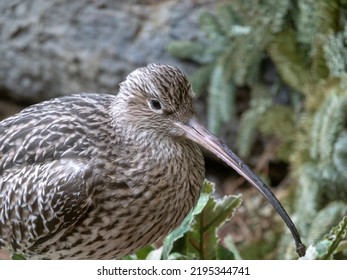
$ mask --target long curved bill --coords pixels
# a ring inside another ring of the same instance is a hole
[[[255,187],[257,188],[276,210],[282,218],[291,232],[296,244],[296,251],[300,257],[305,255],[306,247],[302,242],[299,234],[293,222],[279,201],[269,188],[265,184],[238,156],[234,153],[219,139],[197,122],[195,118],[191,118],[187,123],[175,122],[176,126],[180,127],[186,133],[186,137],[210,151],[222,160],[236,171]]]

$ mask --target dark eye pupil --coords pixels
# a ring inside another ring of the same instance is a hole
[[[159,101],[157,100],[151,100],[150,103],[151,107],[156,110],[160,110],[161,109],[161,105]]]

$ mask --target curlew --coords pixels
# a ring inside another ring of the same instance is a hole
[[[198,123],[192,101],[193,91],[185,75],[175,67],[159,64],[151,64],[146,67],[135,70],[121,83],[119,92],[116,96],[105,94],[88,94],[84,93],[61,97],[31,106],[19,113],[0,122],[0,247],[33,259],[102,259],[121,258],[162,237],[178,226],[197,202],[204,178],[204,161],[199,145],[209,150],[244,177],[263,194],[279,213],[293,234],[299,256],[305,255],[305,247],[301,242],[299,234],[289,216],[271,191],[251,170],[245,163],[217,138]]]

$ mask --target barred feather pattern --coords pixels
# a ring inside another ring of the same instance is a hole
[[[0,248],[5,248],[12,252],[20,253],[31,259],[103,259],[120,258],[166,235],[169,231],[178,226],[197,201],[204,176],[204,164],[201,152],[197,145],[179,135],[172,126],[172,119],[184,120],[194,114],[191,97],[191,88],[184,75],[176,68],[164,65],[151,65],[131,74],[121,86],[117,96],[105,94],[77,94],[58,98],[29,107],[16,115],[0,122]],[[153,97],[161,100],[163,111],[159,114],[154,112],[147,104]]]

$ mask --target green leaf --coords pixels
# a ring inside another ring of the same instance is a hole
[[[332,242],[331,240],[323,239],[315,246],[313,247],[315,248],[318,255],[315,257],[318,258],[319,256],[321,257],[327,254],[330,246],[331,246]]]
[[[317,240],[322,238],[324,234],[326,234],[332,227],[338,223],[346,208],[346,203],[334,201],[329,203],[326,207],[319,211],[311,222],[311,226],[310,226],[307,238],[309,243],[317,242]]]
[[[305,86],[309,83],[310,79],[309,70],[305,63],[305,54],[301,52],[301,51],[296,44],[296,35],[294,30],[287,29],[287,30],[277,34],[269,45],[268,48],[269,53],[279,72],[283,80],[291,87],[299,92],[303,92]]]
[[[345,171],[347,170],[347,134],[346,132],[342,132],[336,142],[335,145],[334,153],[333,158],[334,165],[339,173],[339,174],[345,178],[347,177],[347,175]]]
[[[177,253],[174,253],[170,254],[168,259],[171,260],[190,260],[195,259],[191,256],[190,256],[179,253],[175,252]]]
[[[332,165],[333,161],[333,154],[335,149],[335,145],[341,133],[344,132],[346,122],[347,112],[347,101],[346,97],[342,96],[330,95],[326,100],[320,108],[314,117],[314,121],[311,132],[311,143],[312,141],[311,150],[311,157],[324,163],[328,165]]]
[[[197,205],[185,219],[182,224],[169,235],[164,241],[163,248],[162,259],[207,259],[230,258],[234,259],[235,250],[227,252],[228,248],[221,248],[220,241],[217,234],[220,227],[233,216],[236,209],[241,203],[241,195],[235,196],[226,196],[221,199],[214,198],[214,184],[205,180],[202,193]]]
[[[222,246],[223,245],[218,244],[217,247],[216,255],[216,259],[221,260],[234,260],[235,258],[234,254],[229,250]]]
[[[242,195],[236,196],[226,196],[221,199],[217,199],[212,196],[210,196],[207,204],[202,212],[196,216],[192,229],[186,235],[186,253],[196,255],[198,259],[207,259],[205,260],[217,259],[217,252],[219,244],[218,231],[221,226],[226,222],[231,219],[236,210],[240,205],[242,201]]]
[[[159,247],[161,248],[155,249],[149,252],[145,259],[148,260],[159,260],[161,259],[162,251],[163,247]]]
[[[347,61],[347,51],[345,46],[346,36],[347,34],[340,33],[335,34],[331,34],[327,36],[325,43],[323,47],[324,55],[324,59],[329,69],[330,75],[337,77],[342,77],[346,75]]]
[[[167,51],[171,54],[181,59],[186,59],[194,61],[202,64],[211,62],[212,58],[210,54],[206,52],[206,48],[205,44],[188,41],[173,41],[175,42],[171,42],[167,48]]]
[[[149,245],[146,246],[137,251],[136,252],[136,253],[123,257],[122,259],[127,260],[142,260],[146,259],[151,252],[155,250],[155,248],[153,246]]]
[[[241,117],[240,124],[240,128],[237,137],[237,145],[240,156],[245,157],[249,156],[253,145],[256,140],[256,134],[259,130],[259,126],[264,115],[272,106],[272,97],[268,94],[263,94],[267,92],[267,88],[260,85],[255,85],[252,92],[253,97],[250,103],[250,108],[246,111],[245,111]]]
[[[210,130],[214,133],[218,134],[222,122],[226,122],[230,121],[232,117],[235,113],[235,100],[235,87],[231,81],[226,81],[223,69],[220,64],[217,64],[214,69],[213,69],[209,86],[208,111],[208,126]]]
[[[342,219],[339,224],[331,229],[329,233],[324,236],[323,239],[313,246],[310,246],[308,251],[314,251],[315,253],[311,259],[333,259],[333,255],[346,249],[347,231],[347,214]]]
[[[239,252],[236,247],[231,235],[229,233],[228,236],[227,234],[223,240],[224,245],[227,250],[231,253],[233,257],[232,259],[238,260],[242,260],[242,257],[241,257]],[[222,258],[217,258],[220,259]]]
[[[211,71],[212,73],[213,67],[214,69],[213,64],[208,64],[205,66],[201,67],[191,75],[189,76],[189,80],[192,86],[194,92],[198,95],[202,94],[206,89],[207,88],[210,81]]]
[[[222,27],[219,22],[217,17],[213,15],[208,12],[202,12],[200,15],[199,19],[201,28],[209,38],[211,40],[218,43],[219,44],[223,45],[226,39],[224,31]]]
[[[338,252],[336,249],[337,249],[339,244],[347,239],[347,215],[345,215],[339,224],[335,227],[333,227],[329,234],[325,236],[325,240],[327,240],[331,241],[327,249],[327,253],[322,256],[322,259],[332,259],[334,254]]]
[[[23,255],[15,253],[15,254],[12,255],[11,259],[14,260],[26,260],[26,259]]]

